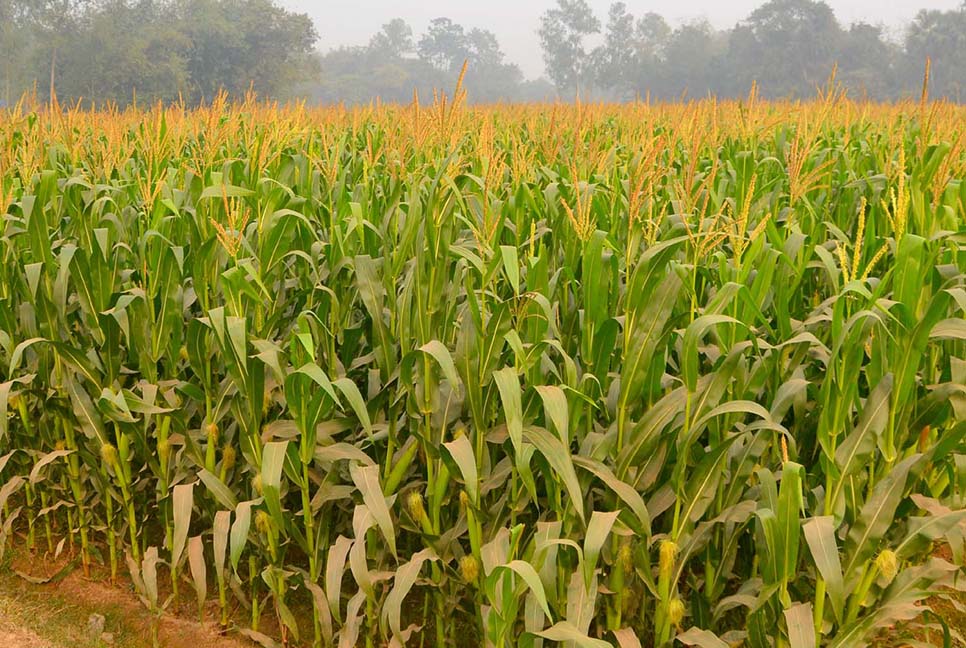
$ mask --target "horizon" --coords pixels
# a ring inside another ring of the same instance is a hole
[[[434,18],[446,17],[466,27],[488,29],[496,35],[508,62],[517,64],[528,81],[545,77],[546,71],[537,35],[540,16],[556,3],[551,0],[527,3],[512,3],[508,0],[494,0],[482,6],[476,3],[433,0],[408,4],[406,11],[400,11],[398,5],[385,0],[339,0],[323,3],[306,0],[278,0],[279,5],[289,10],[303,12],[311,17],[319,33],[316,49],[324,53],[335,49],[366,44],[382,25],[395,18],[402,18],[412,27],[417,38]],[[625,0],[628,10],[638,16],[651,11],[662,15],[672,27],[706,20],[716,29],[731,29],[766,0],[735,0],[725,3],[708,0],[690,0],[683,2],[668,0]],[[843,27],[862,22],[882,26],[891,39],[900,37],[904,28],[923,10],[949,10],[962,6],[962,0],[921,0],[886,3],[876,0],[826,0]],[[596,15],[606,25],[607,9],[614,3],[610,0],[588,0]]]

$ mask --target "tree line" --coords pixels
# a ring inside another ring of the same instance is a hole
[[[755,83],[762,95],[770,97],[811,97],[836,71],[836,79],[853,95],[885,100],[918,95],[922,89],[925,61],[931,59],[930,93],[956,100],[966,99],[966,2],[953,11],[921,10],[899,39],[889,39],[881,26],[860,22],[844,28],[826,2],[811,0],[770,0],[729,30],[717,30],[704,20],[673,27],[659,14],[632,15],[622,1],[612,4],[604,22],[594,14],[586,0],[558,0],[556,6],[543,14],[539,32],[548,74],[558,90],[569,94],[578,91],[619,100],[648,96],[664,100],[712,94],[725,97],[743,96]]]
[[[9,104],[27,92],[46,102],[54,93],[63,101],[90,101],[99,104],[185,100],[186,104],[210,100],[223,90],[236,97],[252,90],[265,97],[289,98],[294,88],[315,75],[317,32],[309,16],[286,11],[270,0],[0,0],[0,98]]]
[[[612,3],[606,16],[596,15],[586,0],[559,0],[541,16],[538,33],[548,78],[526,80],[519,66],[507,60],[495,33],[438,17],[419,35],[402,18],[389,21],[364,45],[319,51],[317,30],[307,15],[285,10],[270,0],[0,0],[0,101],[11,103],[25,92],[47,101],[54,92],[61,100],[125,104],[135,101],[205,101],[224,91],[237,98],[252,90],[264,98],[301,98],[325,103],[408,102],[416,95],[429,101],[435,88],[452,88],[466,61],[469,100],[479,102],[585,98],[620,101],[641,98],[669,100],[707,96],[745,96],[754,83],[764,97],[811,97],[836,68],[838,81],[853,95],[885,100],[919,95],[927,58],[932,61],[931,95],[966,101],[966,3],[950,11],[922,10],[897,39],[870,22],[842,26],[827,3],[816,0],[769,0],[730,29],[716,29],[704,20],[674,26],[656,12],[634,16],[623,2]]]

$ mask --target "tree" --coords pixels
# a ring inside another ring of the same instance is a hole
[[[369,45],[369,50],[382,56],[397,58],[404,56],[412,52],[414,48],[412,28],[401,18],[396,18],[382,26],[381,30],[371,38]]]
[[[487,30],[475,28],[469,30],[447,18],[433,19],[427,32],[420,38],[417,51],[421,61],[444,73],[445,87],[452,87],[465,61],[468,67],[466,86],[470,97],[477,101],[488,102],[513,98],[523,77],[518,66],[505,63],[505,56],[495,35]]]
[[[383,25],[365,46],[339,48],[321,55],[318,60],[319,74],[316,80],[303,88],[305,93],[315,101],[327,103],[346,102],[352,104],[364,103],[377,99],[388,102],[404,103],[411,100],[415,89],[422,97],[431,97],[433,88],[442,87],[446,80],[445,75],[431,64],[413,55],[415,48],[412,28],[403,20],[397,18]]]
[[[837,56],[839,68],[839,79],[853,95],[877,98],[892,98],[895,94],[897,70],[898,47],[886,41],[883,36],[881,27],[863,23],[855,23],[843,36]]]
[[[639,48],[650,56],[656,58],[663,56],[664,50],[672,32],[671,28],[663,17],[656,13],[650,11],[638,21],[636,27],[636,38]]]
[[[440,17],[431,21],[428,31],[420,38],[417,51],[420,58],[439,69],[447,70],[461,67],[468,52],[468,39],[462,26],[458,25],[448,18]]]
[[[708,22],[697,22],[681,26],[672,32],[664,48],[664,64],[658,88],[660,96],[670,99],[676,99],[686,94],[693,96],[700,96],[716,90],[716,79],[714,73],[718,57],[725,49],[723,42],[727,37],[714,31]]]
[[[824,1],[806,0],[771,0],[756,10],[732,33],[728,67],[734,71],[739,86],[750,87],[752,81],[757,81],[767,96],[789,96],[811,94],[827,79],[833,68],[842,35],[842,31],[831,8]]]
[[[176,30],[170,8],[150,1],[131,3],[115,0],[93,8],[84,15],[83,27],[62,45],[71,54],[61,58],[57,96],[70,99],[85,98],[99,104],[108,102],[126,104],[136,95],[139,100],[147,102],[176,100],[181,92],[187,90],[188,72],[183,53],[191,43]]]
[[[46,85],[47,98],[53,97],[56,92],[58,65],[58,57],[67,42],[78,35],[85,17],[85,11],[90,8],[90,0],[14,0],[14,13],[19,19],[22,27],[30,36],[33,46],[31,54],[33,58],[32,65],[36,68],[44,68],[50,82]],[[39,74],[35,79],[39,80]]]
[[[544,58],[549,76],[559,89],[568,91],[580,88],[592,82],[594,68],[586,49],[585,38],[600,31],[600,22],[594,15],[586,0],[557,0],[557,6],[545,12],[541,18],[539,35]]]
[[[0,62],[2,78],[0,89],[0,95],[5,105],[10,105],[13,101],[14,89],[20,87],[18,71],[22,70],[25,64],[25,54],[27,47],[27,40],[25,31],[23,27],[19,3],[12,0],[0,0],[0,52],[4,53]]]
[[[593,55],[596,84],[601,88],[614,90],[621,94],[626,93],[630,85],[630,78],[639,63],[639,50],[636,43],[637,39],[635,20],[623,2],[617,2],[610,7],[603,45],[595,49]]]
[[[310,54],[318,36],[308,15],[289,12],[277,6],[270,0],[183,0],[179,10],[181,31],[191,43],[184,53],[189,73],[192,100],[209,99],[223,89],[236,97],[241,96],[251,88],[263,95],[280,96],[306,75],[313,59]]]
[[[906,81],[907,92],[915,90],[917,78],[921,83],[926,58],[931,59],[930,93],[934,96],[942,96],[955,100],[966,100],[966,68],[963,64],[966,58],[966,2],[958,9],[947,11],[921,11],[909,27],[905,38],[905,56],[902,64],[904,77]]]
[[[467,49],[466,53],[467,71],[466,86],[470,99],[479,102],[511,101],[519,98],[524,77],[522,72],[516,64],[506,63],[504,54],[495,35],[488,30],[472,29],[467,34]]]

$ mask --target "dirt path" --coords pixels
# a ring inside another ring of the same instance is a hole
[[[151,648],[152,615],[139,603],[130,586],[123,583],[113,586],[98,573],[87,579],[78,568],[56,583],[32,584],[12,572],[0,574],[0,648]],[[203,623],[164,613],[159,622],[159,643],[165,648],[251,648],[252,644],[235,636],[222,636],[215,623]],[[14,568],[44,579],[57,571],[57,565],[38,566],[40,562],[20,559],[14,562]],[[101,615],[104,621],[95,623],[97,630],[91,628],[91,615]],[[216,619],[217,609],[206,612],[207,619]]]

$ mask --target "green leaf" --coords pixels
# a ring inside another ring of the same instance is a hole
[[[922,455],[913,455],[896,465],[874,488],[871,496],[862,508],[855,522],[850,529],[846,541],[844,553],[846,557],[843,572],[848,590],[852,585],[858,578],[858,573],[867,560],[875,553],[879,543],[891,526],[897,509],[903,497],[907,478],[913,466],[921,460]]]
[[[781,577],[786,583],[794,578],[797,570],[801,531],[800,512],[803,507],[803,499],[802,488],[805,474],[804,467],[796,463],[789,461],[784,464],[776,514],[777,520],[781,534],[779,539],[781,554],[779,562]]]
[[[709,631],[693,627],[687,631],[677,635],[676,639],[685,645],[690,646],[697,646],[700,648],[729,648],[729,644],[726,643],[713,633]]]
[[[248,537],[251,523],[251,510],[254,502],[246,501],[238,504],[235,508],[235,519],[231,526],[230,537],[230,559],[233,570],[237,575],[240,557],[248,541]]]
[[[462,435],[451,441],[443,444],[443,447],[457,467],[463,478],[467,493],[473,506],[479,506],[479,482],[476,461],[472,444],[467,436]]]
[[[527,585],[548,619],[552,621],[552,616],[547,601],[545,591],[537,573],[530,563],[520,560],[515,560],[499,566],[492,572],[491,577],[499,574],[504,571],[508,570],[517,574]]]
[[[516,247],[513,246],[501,245],[500,250],[504,270],[515,294],[519,295],[520,281],[519,264]]]
[[[396,557],[395,532],[389,508],[382,490],[379,479],[379,465],[361,466],[357,464],[350,464],[350,473],[354,483],[359,490],[367,507],[372,514],[386,541],[393,556]]]
[[[341,588],[346,560],[353,543],[351,539],[340,535],[329,548],[326,562],[325,585],[325,590],[327,594],[329,607],[333,616],[341,622],[342,618],[340,607],[341,595]]]
[[[231,513],[228,511],[217,511],[214,516],[213,529],[213,544],[214,566],[215,572],[219,583],[224,584],[225,580],[224,570],[229,538]]]
[[[203,608],[207,593],[207,581],[206,566],[204,554],[204,548],[201,536],[193,536],[188,543],[188,558],[190,571],[193,579],[199,608]]]
[[[670,317],[683,284],[680,278],[674,271],[669,271],[651,296],[646,290],[632,297],[638,300],[632,304],[628,317],[629,330],[624,337],[629,341],[624,353],[620,385],[619,407],[623,409],[634,394],[635,398],[644,392],[644,380],[656,354],[663,330]]]
[[[187,538],[193,506],[193,490],[194,484],[182,484],[174,487],[172,500],[173,512],[173,543],[170,564],[175,567],[180,561]]]
[[[358,388],[354,382],[347,378],[340,378],[331,383],[342,392],[358,419],[366,433],[372,435],[372,426],[365,402]]]
[[[419,348],[419,350],[431,356],[436,360],[443,372],[443,374],[455,391],[462,387],[462,382],[459,378],[452,356],[446,346],[437,340],[432,340]]]
[[[850,477],[857,471],[865,468],[869,458],[889,419],[889,406],[893,383],[892,374],[886,374],[879,382],[867,398],[859,420],[855,428],[836,449],[835,462],[840,471],[833,502],[840,493]]]
[[[545,458],[563,483],[571,503],[580,518],[584,520],[584,509],[583,494],[572,462],[572,458],[568,448],[564,447],[561,441],[542,428],[531,426],[526,429],[526,440],[534,445]]]
[[[815,648],[819,645],[816,638],[812,607],[811,603],[801,603],[784,610],[784,614],[788,631],[790,648]]]
[[[843,617],[845,601],[845,594],[842,570],[835,534],[834,519],[831,515],[810,518],[803,526],[803,532],[811,554],[818,570],[826,584],[826,588],[836,619],[840,621]]]
[[[642,531],[648,536],[651,534],[650,517],[645,502],[638,492],[629,484],[617,478],[609,468],[601,463],[585,456],[576,455],[572,458],[575,465],[584,469],[593,474],[615,493],[631,510],[636,515]]]
[[[394,637],[398,638],[402,635],[401,621],[403,601],[414,585],[424,563],[428,560],[437,560],[435,553],[430,549],[423,549],[412,556],[409,562],[396,569],[393,581],[393,587],[385,599],[380,618],[384,628],[387,621]]]
[[[583,572],[585,586],[589,589],[591,585],[591,580],[596,568],[600,552],[620,512],[605,512],[593,511],[587,529],[584,540],[583,561]]]
[[[277,529],[281,530],[285,528],[285,519],[283,515],[281,504],[281,477],[288,445],[287,441],[273,442],[265,444],[262,453],[262,463],[261,470],[262,490],[266,506],[275,523]]]
[[[521,449],[523,430],[522,398],[519,380],[516,371],[511,367],[506,367],[493,373],[493,377],[498,387],[503,407],[508,432],[515,451],[519,453]]]
[[[219,504],[229,509],[234,509],[237,505],[237,500],[233,491],[226,485],[214,474],[204,469],[200,469],[198,475],[200,479]]]
[[[221,200],[225,198],[245,198],[254,196],[256,194],[251,190],[246,188],[228,184],[221,184],[207,187],[201,192],[200,200],[214,199]]]
[[[608,642],[598,639],[591,638],[567,621],[561,621],[544,631],[524,634],[521,638],[521,647],[533,647],[535,638],[540,638],[555,642],[567,642],[580,648],[612,648]]]
[[[560,439],[565,445],[570,446],[569,431],[569,410],[565,393],[560,387],[553,385],[540,385],[535,388],[543,403],[546,419],[553,424]]]

